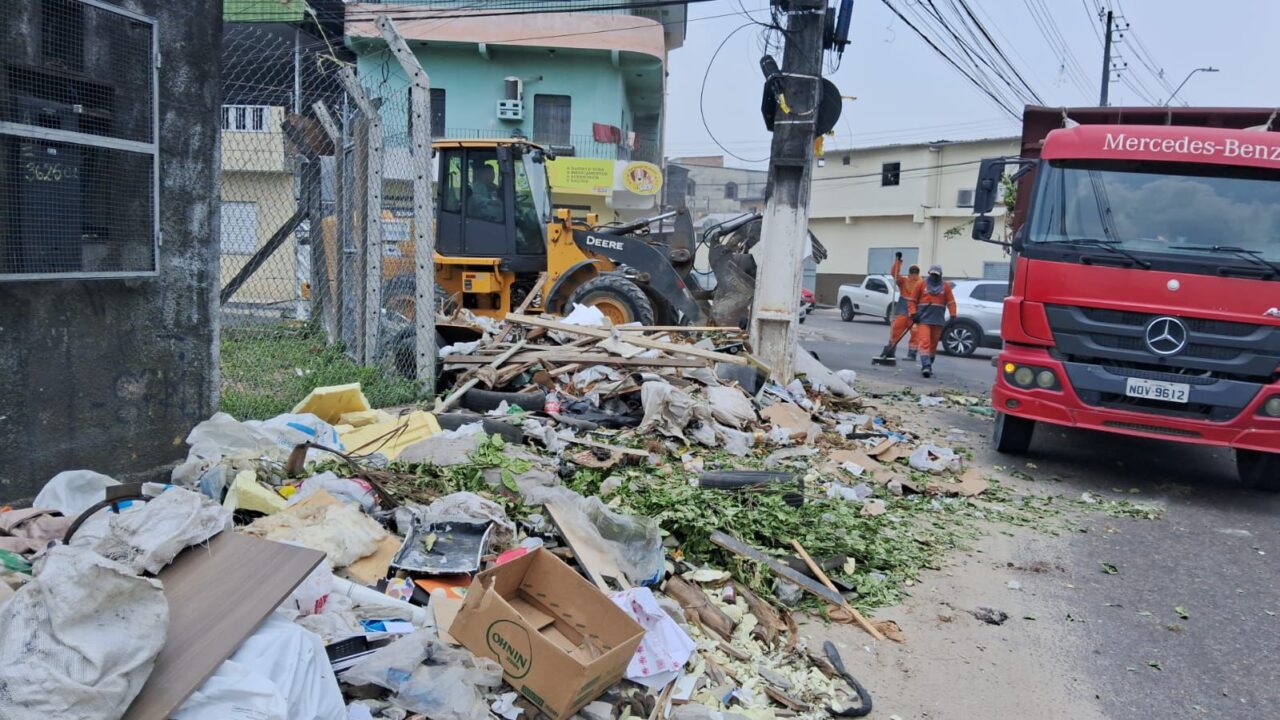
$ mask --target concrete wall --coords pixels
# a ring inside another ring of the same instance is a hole
[[[1006,263],[1008,258],[1001,247],[970,239],[971,208],[959,206],[960,191],[972,189],[976,181],[979,159],[1017,153],[1017,139],[998,139],[899,145],[850,150],[828,150],[824,167],[815,167],[810,228],[829,250],[829,258],[817,268],[817,298],[819,303],[834,303],[836,290],[840,283],[860,281],[866,274],[887,272],[889,268],[867,268],[868,251],[873,248],[917,247],[921,266],[940,263],[949,277],[982,277],[985,263]],[[882,186],[881,173],[884,163],[900,163],[899,185]],[[994,214],[1003,218],[1004,210],[998,206]]]
[[[164,232],[157,277],[132,280],[65,280],[0,284],[0,500],[31,498],[48,478],[64,469],[90,468],[122,478],[152,478],[186,453],[183,439],[193,425],[213,412],[217,385],[215,307],[217,280],[217,149],[220,85],[217,59],[221,40],[221,3],[217,0],[123,0],[119,5],[157,18],[163,65],[160,71],[160,228]],[[8,43],[38,43],[39,27],[15,29],[13,15],[0,18],[0,33]]]
[[[232,172],[223,167],[220,200],[226,202],[253,202],[257,208],[257,248],[261,248],[267,241],[296,211],[292,175],[281,172]],[[295,277],[296,240],[289,238],[235,294],[232,302],[273,302],[291,300],[298,296]],[[232,278],[250,258],[250,254],[222,253],[219,261],[221,278]],[[224,147],[223,158],[229,160]]]

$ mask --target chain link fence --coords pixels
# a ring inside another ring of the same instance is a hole
[[[386,117],[408,118],[410,93],[406,84],[386,77],[356,78],[343,49],[290,27],[230,24],[223,46],[224,97],[221,144],[221,407],[239,419],[265,417],[284,412],[314,387],[359,381],[375,406],[409,403],[423,395],[414,364],[414,312],[413,181],[416,165],[430,160],[413,156],[404,123],[384,123]]]

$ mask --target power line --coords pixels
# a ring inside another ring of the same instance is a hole
[[[710,72],[719,54],[730,39],[743,29],[753,26],[756,22],[752,21],[739,26],[727,34],[717,47],[707,64],[702,81],[699,94],[699,110],[703,126],[711,140],[725,153],[743,162],[757,163],[766,161],[770,158],[752,159],[742,157],[731,151],[720,143],[711,129],[706,117],[704,104],[706,87]]]
[[[341,19],[372,20],[383,14],[397,20],[423,20],[458,19],[580,13],[588,12],[592,13],[610,10],[626,10],[659,8],[709,2],[715,0],[638,0],[634,2],[621,2],[609,4],[585,6],[578,5],[569,7],[514,10],[507,12],[471,12],[461,13],[446,11],[425,11],[421,9],[409,7],[390,7],[379,9],[364,9],[338,12],[318,11],[315,16],[332,20]],[[520,6],[504,6],[511,9]]]
[[[1043,101],[992,37],[965,0],[957,0],[972,23],[979,31],[989,44],[997,53],[1037,103],[1043,105]],[[953,8],[956,0],[952,0]]]
[[[938,24],[953,38],[964,53],[970,58],[970,62],[978,73],[984,72],[978,66],[978,62],[990,69],[1014,94],[1021,103],[1027,102],[1030,96],[1023,93],[1002,70],[997,68],[994,63],[994,58],[975,48],[957,34],[938,9],[933,0],[925,0]],[[966,23],[964,28],[969,29]]]
[[[1020,118],[1019,113],[1007,106],[1005,101],[1000,98],[966,71],[898,10],[889,0],[880,0],[887,7],[905,24],[911,29],[939,55],[951,65],[972,84],[986,95],[1002,110],[1015,118]]]

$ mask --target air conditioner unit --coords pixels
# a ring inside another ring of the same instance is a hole
[[[523,100],[509,100],[505,99],[497,101],[497,118],[501,120],[514,120],[518,121],[523,119]]]
[[[956,203],[957,207],[972,207],[974,203],[974,189],[962,189],[957,191],[957,199]]]

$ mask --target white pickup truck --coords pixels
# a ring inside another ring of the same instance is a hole
[[[843,321],[850,322],[858,315],[874,316],[882,319],[887,324],[892,322],[894,305],[899,295],[897,284],[889,274],[880,275],[869,275],[858,285],[844,284],[839,287],[837,304]]]

